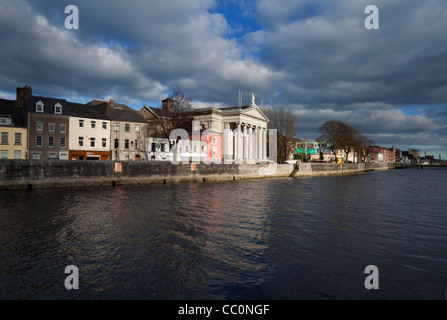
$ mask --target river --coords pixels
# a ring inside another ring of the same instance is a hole
[[[408,169],[325,177],[268,179],[138,186],[126,186],[91,188],[64,188],[0,191],[0,299],[145,299],[149,300],[218,299],[300,300],[399,299],[446,300],[447,287],[447,199],[446,195],[447,169],[426,168],[422,170]],[[79,289],[67,290],[64,282],[71,274],[63,272],[69,264],[77,267]],[[366,289],[365,282],[369,276],[376,285],[378,289]],[[376,266],[376,273],[365,273],[366,266]]]

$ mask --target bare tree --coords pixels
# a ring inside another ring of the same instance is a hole
[[[135,142],[136,146],[136,150],[144,155],[144,160],[149,160],[149,149],[148,142],[149,138],[150,130],[148,125],[144,125],[141,129],[140,127],[140,131],[138,134]]]
[[[277,129],[277,142],[278,160],[283,160],[287,159],[292,150],[295,146],[296,142],[297,127],[295,118],[290,110],[285,110],[284,106],[278,106],[280,107],[266,108],[266,116],[270,119],[269,126],[270,129]]]
[[[359,135],[355,149],[356,154],[359,156],[361,161],[365,162],[369,155],[372,151],[371,147],[375,145],[375,142],[367,137],[363,135]]]
[[[319,129],[322,134],[319,139],[326,141],[331,144],[331,148],[335,154],[337,150],[343,150],[346,155],[346,161],[348,158],[350,153],[354,151],[354,150],[358,144],[358,139],[360,132],[356,128],[352,127],[341,121],[331,120],[324,123]]]
[[[177,144],[181,137],[177,137],[177,140],[173,141],[169,139],[172,131],[176,129],[183,129],[191,133],[192,125],[192,107],[191,98],[186,96],[181,89],[177,89],[168,98],[163,101],[162,109],[158,117],[154,121],[155,134],[161,135],[168,140],[170,149]]]

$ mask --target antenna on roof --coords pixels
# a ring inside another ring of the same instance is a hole
[[[242,92],[243,91],[239,90],[238,103],[238,109],[240,109],[242,105]]]

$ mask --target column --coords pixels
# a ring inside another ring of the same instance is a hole
[[[263,148],[262,158],[265,160],[267,160],[267,129],[265,128],[264,127],[262,131],[263,133],[263,143],[262,150]]]
[[[248,128],[247,124],[243,124],[243,157],[244,163],[246,163],[248,159]]]
[[[228,123],[224,123],[224,134],[223,149],[224,163],[232,163],[233,159],[233,134],[230,128],[230,123],[226,122]]]
[[[248,125],[247,138],[248,155],[247,160],[248,160],[247,163],[252,163],[253,155],[252,137],[252,126],[250,125]]]
[[[236,163],[241,163],[242,161],[242,138],[241,125],[240,123],[236,123],[235,144],[235,157]]]

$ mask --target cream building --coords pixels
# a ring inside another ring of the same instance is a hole
[[[69,119],[70,134],[69,137],[69,160],[110,160],[111,153],[110,148],[111,121],[106,118],[99,108],[89,105],[73,103],[69,103],[71,111],[71,115]]]
[[[18,107],[14,101],[0,99],[0,159],[26,159],[28,155],[27,152],[27,129],[25,125],[24,118],[23,107]]]
[[[110,120],[110,156],[111,160],[149,160],[148,135],[148,124],[145,118],[138,112],[123,104],[115,103],[112,98],[109,102],[94,100],[88,103],[102,111],[105,117]]]

